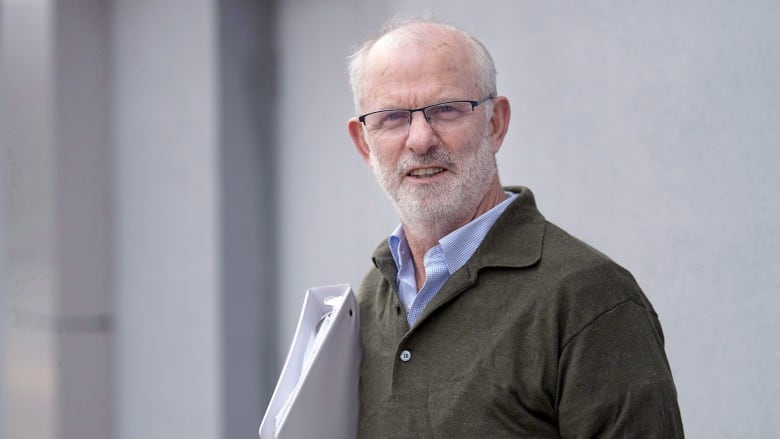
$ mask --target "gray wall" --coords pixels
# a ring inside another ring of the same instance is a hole
[[[272,113],[273,11],[271,1],[28,0],[0,0],[0,248],[0,437],[7,439],[77,438],[81,439],[186,437],[203,439],[254,437],[276,373],[274,281]]]
[[[273,10],[270,3],[253,0],[163,2],[130,0],[113,2],[113,70],[115,175],[117,179],[116,207],[117,381],[116,437],[131,439],[143,437],[238,438],[255,436],[275,372],[276,348],[272,333],[275,321],[273,201],[272,84]]]
[[[778,206],[780,149],[780,10],[777,2],[716,0],[605,2],[494,1],[477,7],[470,1],[426,1],[436,15],[471,30],[491,48],[499,69],[499,92],[509,97],[514,107],[511,126],[499,158],[503,183],[529,185],[536,193],[541,210],[550,219],[599,248],[632,271],[660,314],[689,438],[775,437],[779,431],[780,353],[777,348],[780,277],[780,210]],[[395,12],[418,14],[425,12],[410,2],[299,1],[280,2],[279,30],[282,58],[279,67],[279,181],[284,195],[279,208],[282,309],[281,345],[287,346],[304,290],[309,286],[344,281],[358,284],[370,263],[370,251],[396,224],[395,214],[350,144],[344,124],[353,111],[343,66],[348,50]]]
[[[270,1],[244,0],[222,0],[220,4],[220,57],[221,121],[220,160],[222,196],[221,210],[222,313],[223,324],[222,355],[225,360],[222,410],[224,422],[222,438],[246,438],[254,436],[278,375],[275,332],[278,323],[276,316],[276,274],[278,270],[273,209],[276,192],[274,125],[275,115],[274,97],[275,27],[273,6]]]
[[[218,163],[219,111],[217,30],[213,2],[206,0],[184,2],[122,1],[114,3],[112,22],[114,31],[112,59],[114,102],[113,123],[116,173],[116,280],[117,415],[116,437],[120,439],[173,436],[180,437],[218,438],[224,424],[221,414],[222,360],[220,353],[222,329],[219,250],[221,245],[219,209],[221,200]]]
[[[413,1],[278,1],[0,0],[0,438],[253,438],[288,345],[306,287],[361,280],[374,247],[396,224],[395,213],[347,138],[346,121],[353,113],[343,61],[351,47],[395,12],[420,13]],[[661,315],[689,438],[774,437],[780,429],[777,337],[780,243],[778,215],[780,120],[780,6],[770,1],[605,2],[494,1],[476,8],[472,1],[427,1],[435,13],[476,33],[492,50],[499,68],[499,90],[513,101],[513,122],[499,159],[504,183],[530,185],[547,217],[599,248],[632,270]]]

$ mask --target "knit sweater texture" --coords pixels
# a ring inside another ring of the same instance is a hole
[[[684,436],[675,387],[665,352],[663,333],[656,313],[630,273],[602,254],[546,220],[537,209],[530,189],[511,186],[508,190],[520,194],[496,222],[470,260],[450,277],[410,329],[396,290],[397,270],[386,241],[379,245],[373,256],[374,265],[359,288],[363,358],[360,370],[360,408],[359,435],[360,439],[461,438],[575,438],[614,437],[679,439]]]

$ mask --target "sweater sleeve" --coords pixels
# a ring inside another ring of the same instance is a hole
[[[675,388],[663,347],[663,339],[656,316],[642,304],[629,299],[598,316],[563,346],[559,362],[557,390],[558,424],[561,438],[633,438],[638,437],[671,439],[684,437]]]

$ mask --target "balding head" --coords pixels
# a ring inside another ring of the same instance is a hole
[[[474,74],[474,82],[478,95],[496,95],[496,71],[492,57],[482,43],[468,33],[452,26],[429,20],[394,20],[387,23],[377,37],[369,39],[349,57],[349,73],[356,113],[364,112],[363,96],[366,92],[364,78],[367,67],[378,52],[383,53],[378,57],[385,57],[388,52],[397,54],[397,50],[387,51],[391,49],[416,48],[457,51],[460,58],[471,64]]]

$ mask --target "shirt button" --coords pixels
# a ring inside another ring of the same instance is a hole
[[[406,362],[408,362],[411,358],[411,352],[407,350],[405,350],[401,352],[400,357],[401,361]]]

